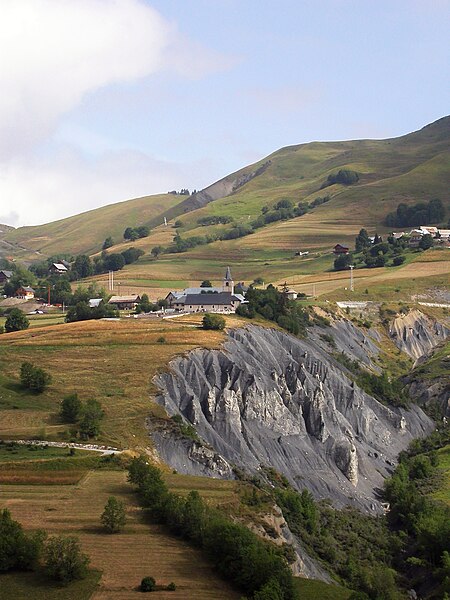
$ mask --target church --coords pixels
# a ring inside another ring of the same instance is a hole
[[[166,298],[169,304],[169,307],[181,312],[190,312],[188,313],[201,312],[233,313],[239,305],[246,301],[243,295],[234,293],[234,282],[231,275],[230,267],[227,267],[224,279],[221,287],[195,288],[187,288],[181,292],[177,291],[173,291],[168,294]]]

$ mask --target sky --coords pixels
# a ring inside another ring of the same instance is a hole
[[[16,226],[40,224],[121,200],[183,188],[200,189],[228,174],[258,160],[284,146],[312,141],[393,137],[413,131],[449,113],[450,79],[450,0],[0,0],[0,222]]]

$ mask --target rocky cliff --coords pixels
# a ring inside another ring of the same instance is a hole
[[[177,437],[163,431],[153,431],[153,439],[161,457],[180,472],[218,477],[233,477],[233,464],[255,473],[265,464],[285,474],[297,489],[308,487],[317,498],[329,497],[337,507],[352,504],[366,510],[380,511],[382,507],[377,492],[401,450],[405,449],[412,439],[429,433],[433,427],[432,421],[415,405],[409,410],[387,407],[365,393],[349,378],[349,373],[322,348],[315,339],[301,340],[280,331],[254,326],[230,331],[222,350],[196,350],[173,361],[168,372],[159,375],[155,381],[160,390],[159,401],[171,415],[180,414],[195,427],[204,443]],[[367,346],[366,359],[377,348],[369,338],[365,339],[349,325],[331,328],[337,338],[346,340],[357,355]]]
[[[444,341],[450,334],[450,327],[425,314],[419,310],[415,309],[406,314],[397,316],[390,325],[389,334],[391,338],[400,350],[406,353],[417,361],[421,357],[428,354],[436,347]]]

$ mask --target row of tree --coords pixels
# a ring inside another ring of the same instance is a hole
[[[440,199],[436,198],[426,202],[420,202],[413,205],[407,205],[404,203],[400,203],[395,211],[388,214],[385,219],[385,224],[390,227],[411,227],[443,222],[445,215],[445,207]]]
[[[254,600],[294,600],[296,596],[292,574],[281,549],[270,543],[262,540],[243,525],[234,522],[227,518],[222,511],[215,510],[203,501],[198,492],[191,491],[186,498],[169,491],[160,471],[157,467],[148,464],[143,457],[132,459],[129,468],[129,481],[137,486],[143,505],[150,510],[153,518],[167,525],[171,532],[185,539],[202,550],[212,562],[220,574]]]

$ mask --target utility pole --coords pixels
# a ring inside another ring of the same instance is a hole
[[[50,285],[48,285],[47,288],[48,296],[47,298],[48,302],[49,307],[51,303],[51,298]]]
[[[314,282],[313,285],[313,292],[312,294],[315,299],[316,294],[315,292],[316,288],[316,284]]]
[[[353,292],[354,290],[354,286],[353,273],[354,265],[349,265],[350,271],[350,291]]]

